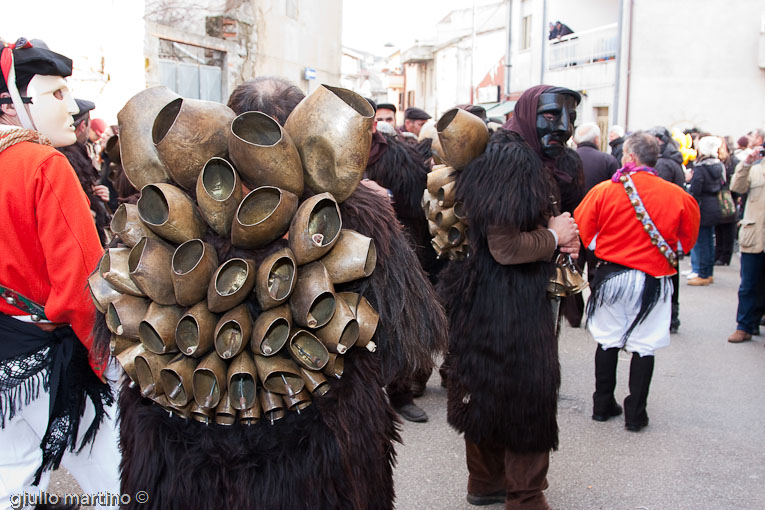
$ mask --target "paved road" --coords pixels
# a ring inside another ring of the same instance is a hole
[[[715,283],[709,287],[688,287],[681,276],[681,333],[673,335],[671,346],[658,352],[648,408],[650,426],[639,434],[625,431],[621,418],[600,424],[591,420],[595,343],[583,329],[563,328],[560,343],[562,386],[559,407],[560,449],[552,455],[547,499],[555,510],[765,510],[765,349],[762,337],[741,345],[727,344],[727,336],[734,330],[739,268],[737,259],[731,267],[716,268]],[[395,472],[398,510],[465,510],[475,508],[464,501],[467,473],[464,463],[464,441],[445,424],[445,390],[439,386],[439,376],[434,373],[425,396],[418,401],[431,416],[429,424],[405,423],[403,433],[404,445],[398,447],[398,466]],[[617,400],[626,397],[629,355],[622,353],[619,362]]]
[[[715,285],[701,288],[688,287],[681,277],[681,328],[669,348],[659,351],[648,406],[651,424],[640,434],[626,432],[620,419],[598,424],[590,419],[595,345],[583,329],[563,328],[560,347],[563,380],[559,408],[560,448],[552,457],[547,497],[554,510],[762,510],[765,506],[765,343],[761,337],[742,345],[727,344],[726,339],[735,327],[736,294],[738,283],[738,259],[730,267],[716,268]],[[466,473],[463,440],[447,425],[445,414],[446,395],[434,373],[425,396],[419,401],[432,418],[425,424],[403,424],[403,445],[398,445],[398,463],[395,473],[398,510],[465,510],[475,508],[465,502]],[[50,487],[60,494],[77,489],[72,479],[62,471],[55,473]],[[629,358],[625,353],[620,358],[617,400],[626,396]]]

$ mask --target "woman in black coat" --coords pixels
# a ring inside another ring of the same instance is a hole
[[[689,285],[699,286],[708,285],[713,282],[714,254],[714,227],[720,222],[720,210],[717,196],[722,187],[724,166],[717,157],[721,141],[718,137],[707,136],[700,139],[698,145],[699,157],[696,162],[692,179],[690,185],[691,193],[699,204],[701,215],[699,234],[699,238],[696,245],[693,249],[691,258],[693,271],[697,276],[688,280]]]

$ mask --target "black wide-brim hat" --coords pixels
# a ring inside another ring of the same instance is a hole
[[[17,41],[14,49],[10,50],[13,54],[17,88],[21,91],[25,90],[32,78],[36,75],[46,75],[66,77],[72,75],[72,60],[64,56],[42,47],[34,46],[23,38]],[[8,91],[4,75],[0,82],[0,93]]]

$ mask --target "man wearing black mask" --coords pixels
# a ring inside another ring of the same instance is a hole
[[[470,224],[469,239],[473,255],[463,261],[452,261],[439,276],[439,288],[450,318],[448,389],[448,422],[465,435],[468,478],[467,499],[470,504],[483,505],[505,502],[505,509],[549,510],[544,493],[550,450],[558,448],[558,431],[556,417],[560,373],[553,313],[546,291],[556,253],[579,253],[578,230],[569,212],[582,196],[583,178],[579,156],[564,145],[572,133],[579,93],[568,89],[540,85],[525,91],[516,105],[513,119],[493,135],[485,151],[457,175],[456,199],[464,204]]]

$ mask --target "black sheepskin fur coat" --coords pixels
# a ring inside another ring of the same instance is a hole
[[[427,162],[431,156],[430,151],[430,142],[425,145],[416,145],[402,140],[397,136],[382,135],[386,138],[387,148],[381,157],[366,169],[366,176],[391,192],[393,196],[393,207],[410,240],[421,265],[432,281],[443,264],[439,261],[431,243],[432,237],[429,233],[427,220],[421,206],[422,197],[427,184],[427,176],[429,169]]]
[[[138,389],[124,386],[119,399],[122,455],[122,493],[148,492],[148,504],[131,503],[123,508],[169,510],[226,509],[275,510],[291,509],[392,510],[394,502],[392,470],[395,460],[394,441],[400,441],[398,420],[381,388],[396,374],[432,367],[431,353],[442,350],[446,341],[446,317],[406,240],[387,200],[362,186],[340,206],[344,226],[374,238],[378,255],[375,272],[365,280],[337,286],[337,291],[356,291],[364,295],[380,314],[380,324],[374,338],[378,349],[374,354],[360,348],[351,349],[345,357],[345,370],[342,379],[330,381],[331,390],[299,414],[292,412],[272,425],[264,421],[251,426],[205,425],[173,416],[140,396]],[[109,335],[101,316],[94,333],[101,352],[108,347]],[[216,247],[222,259],[242,253],[219,243]],[[264,254],[249,252],[249,256],[261,260]],[[248,304],[258,313],[256,301]]]
[[[541,160],[518,135],[505,131],[499,136],[493,137],[484,153],[469,164],[457,177],[456,186],[457,199],[465,204],[469,223],[468,236],[474,253],[464,261],[452,261],[440,275],[438,288],[449,317],[448,421],[470,441],[504,447],[516,452],[539,452],[558,448],[558,430],[556,416],[560,377],[557,340],[554,332],[553,313],[545,290],[554,268],[552,261],[503,266],[494,260],[488,249],[487,232],[490,225],[516,226],[522,231],[533,230],[551,214],[551,195],[559,194],[553,178],[543,167]]]

